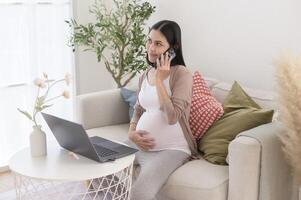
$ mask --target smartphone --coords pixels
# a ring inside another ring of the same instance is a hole
[[[169,48],[167,51],[168,54],[171,59],[171,60],[175,58],[176,56],[176,54],[173,48]]]
[[[173,48],[170,48],[163,53],[164,56],[167,52],[168,54],[168,55],[171,59],[171,60],[175,58],[176,56],[176,54]],[[154,63],[155,69],[157,67],[157,63]],[[159,58],[159,61],[161,61],[161,55]]]

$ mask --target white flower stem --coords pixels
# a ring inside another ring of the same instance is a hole
[[[56,84],[65,80],[66,79],[61,79],[59,80],[58,80],[54,82],[49,86],[49,81],[48,84],[48,88],[45,94],[45,99],[44,103],[48,102],[60,97],[61,96],[63,95],[59,95],[55,97],[50,98],[46,100],[46,98],[50,89],[51,88]]]
[[[47,89],[44,96],[45,96],[45,99],[47,97],[50,87],[50,85],[48,79],[49,78],[46,79],[47,85]]]
[[[48,99],[43,102],[45,103],[51,101],[58,98],[62,96],[63,95],[59,95]]]
[[[49,81],[48,77],[43,77],[46,79],[47,87],[46,91],[45,91],[44,95],[40,94],[40,88],[42,87],[38,86],[37,95],[35,100],[34,107],[32,113],[31,117],[30,115],[30,121],[31,120],[37,128],[38,125],[36,119],[36,115],[44,109],[43,106],[48,102],[58,98],[62,96],[64,95],[62,95],[54,96],[54,97],[46,99],[48,95],[51,88],[55,85],[60,82],[62,82],[66,80],[66,78],[55,81],[53,83],[49,83],[53,81]],[[29,113],[27,114],[31,115]],[[47,105],[46,107],[48,107]],[[38,107],[38,111],[37,109]]]
[[[37,127],[36,118],[36,113],[37,115],[36,106],[39,96],[40,90],[39,86],[38,88],[37,95],[34,106],[33,113],[32,118],[33,116],[32,120],[35,124]]]
[[[56,84],[65,80],[66,79],[61,79],[59,80],[58,80],[53,83],[49,86],[48,90],[48,92],[50,88],[51,88]]]

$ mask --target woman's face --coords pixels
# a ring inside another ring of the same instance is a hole
[[[167,40],[163,34],[160,31],[156,30],[151,30],[148,36],[148,40],[146,44],[147,54],[148,52],[148,58],[151,63],[155,63],[157,58],[162,54],[169,48],[169,44]]]

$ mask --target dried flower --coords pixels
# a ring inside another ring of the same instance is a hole
[[[62,95],[64,98],[69,99],[70,98],[70,94],[69,91],[65,90],[66,91],[63,91]]]
[[[286,133],[281,136],[281,140],[284,146],[283,149],[291,165],[293,170],[296,174],[298,180],[301,185],[301,122],[301,81],[301,54],[299,57],[295,57],[292,53],[287,53],[280,58],[275,62],[276,68],[276,74],[277,78],[278,86],[280,113],[280,120],[286,125],[287,129]]]
[[[66,73],[65,78],[66,84],[69,85],[71,81],[71,75],[68,73]]]
[[[38,78],[34,80],[34,84],[40,88],[45,88],[46,86],[45,81],[42,79]]]
[[[34,108],[32,114],[26,111],[17,108],[19,112],[26,116],[27,118],[33,122],[35,126],[39,126],[36,120],[36,115],[43,110],[51,106],[53,105],[47,103],[56,99],[62,97],[62,96],[67,99],[70,98],[70,94],[67,90],[65,91],[60,95],[55,96],[50,98],[48,98],[49,92],[50,89],[54,86],[60,82],[64,82],[68,85],[70,84],[71,78],[70,74],[66,74],[65,78],[56,81],[54,80],[49,81],[48,79],[48,75],[44,72],[43,75],[44,79],[40,78],[35,79],[34,81],[34,85],[35,85],[39,88],[37,94],[37,98],[35,99]],[[47,87],[46,91],[45,89],[43,95],[39,95],[41,94],[39,93],[43,91],[39,89]]]

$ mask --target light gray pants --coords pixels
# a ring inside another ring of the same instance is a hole
[[[182,151],[176,150],[163,150],[154,152],[150,151],[146,152],[142,151],[138,151],[136,154],[135,163],[140,165],[140,172],[133,184],[131,192],[131,200],[155,200],[157,194],[167,180],[171,173],[183,164],[190,156],[186,153]]]

